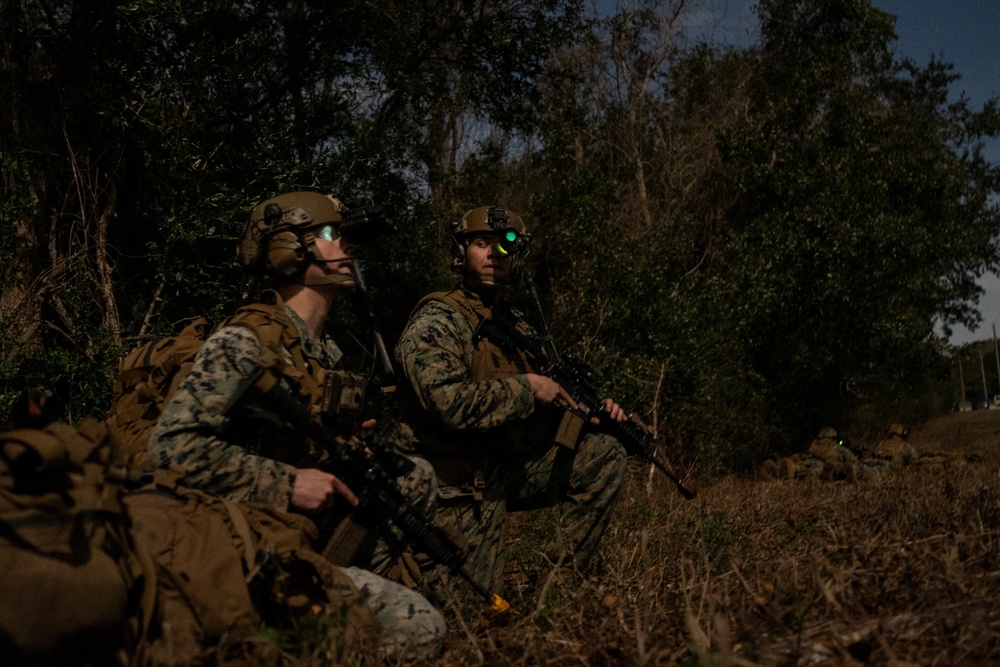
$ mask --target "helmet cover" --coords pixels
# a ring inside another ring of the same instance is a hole
[[[338,225],[343,219],[342,213],[344,209],[342,203],[332,196],[314,192],[302,191],[283,194],[264,200],[255,207],[245,223],[237,244],[236,255],[242,265],[248,269],[273,277],[287,279],[304,271],[309,261],[310,248],[302,236],[308,229],[327,224]]]
[[[453,257],[452,270],[460,273],[466,271],[466,253],[469,239],[474,236],[485,234],[498,236],[497,249],[504,255],[514,256],[511,275],[513,279],[518,280],[522,260],[529,254],[531,237],[519,215],[510,210],[495,206],[484,206],[467,211],[459,221],[452,223],[450,245]]]

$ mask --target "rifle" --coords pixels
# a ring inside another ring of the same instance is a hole
[[[383,337],[378,319],[371,302],[364,274],[364,266],[361,258],[355,257],[352,261],[352,273],[355,283],[355,288],[352,293],[352,301],[355,311],[364,322],[373,338],[375,364],[379,379],[380,389],[383,394],[390,394],[395,391],[396,377],[394,367]]]
[[[277,414],[324,448],[327,458],[324,464],[357,494],[360,502],[349,517],[338,525],[331,543],[342,537],[348,543],[359,543],[364,527],[389,523],[402,533],[421,551],[459,575],[498,612],[506,612],[510,605],[500,596],[492,593],[477,581],[465,565],[465,549],[411,504],[395,480],[414,469],[412,461],[397,453],[390,442],[371,433],[362,440],[328,435],[322,425],[286,391],[276,385],[264,395],[277,409]],[[352,293],[352,304],[356,313],[368,329],[373,341],[373,355],[382,395],[395,392],[396,374],[382,334],[379,320],[370,298],[362,260],[355,256],[351,261],[355,287]],[[346,202],[338,232],[352,243],[363,245],[385,234],[393,234],[398,230],[387,219],[381,206],[374,205],[370,199],[355,199]]]
[[[324,455],[320,465],[335,474],[358,496],[359,505],[353,509],[349,520],[341,523],[346,532],[387,524],[396,528],[413,543],[415,547],[466,580],[478,594],[486,600],[494,611],[501,613],[509,610],[509,605],[502,597],[489,591],[474,577],[465,564],[465,549],[421,511],[412,505],[397,483],[397,478],[410,472],[414,467],[413,462],[396,452],[391,442],[375,434],[347,439],[331,435],[291,393],[276,382],[266,390],[267,379],[258,384],[263,376],[259,373],[257,380],[251,380],[261,391],[263,401],[278,417],[322,447]]]
[[[521,350],[538,369],[540,374],[548,376],[563,387],[577,405],[577,414],[586,419],[596,418],[599,422],[597,428],[618,440],[629,455],[637,456],[651,463],[673,482],[684,498],[692,499],[697,495],[693,486],[682,480],[655,456],[653,443],[643,427],[632,418],[628,421],[619,422],[612,419],[594,388],[596,373],[581,360],[570,355],[560,355],[551,337],[538,294],[531,277],[526,277],[525,282],[530,294],[538,321],[541,338],[527,335],[518,330],[512,320],[494,311],[493,326],[480,325],[481,334],[492,338],[494,342]]]

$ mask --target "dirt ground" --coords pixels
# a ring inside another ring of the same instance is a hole
[[[908,440],[920,454],[940,454],[866,480],[778,479],[760,480],[744,474],[700,479],[698,498],[687,502],[659,477],[651,493],[642,474],[629,477],[596,563],[583,571],[568,569],[533,575],[530,565],[507,582],[512,611],[502,624],[455,623],[443,664],[525,667],[561,665],[674,667],[976,667],[1000,663],[1000,477],[1000,409],[947,414],[911,429]],[[511,555],[511,564],[538,562],[538,546],[555,525],[534,520],[523,525]]]
[[[911,431],[907,441],[921,454],[938,452],[960,454],[988,454],[1000,450],[1000,409],[954,412],[934,419],[923,425],[914,427]]]

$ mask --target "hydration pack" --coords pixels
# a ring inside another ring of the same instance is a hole
[[[147,467],[146,449],[150,434],[166,403],[176,390],[191,367],[195,356],[207,338],[209,326],[205,318],[199,317],[184,328],[179,334],[150,341],[134,349],[121,360],[106,421],[116,435],[128,464],[141,471]]]

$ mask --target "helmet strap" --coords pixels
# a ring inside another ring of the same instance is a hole
[[[304,286],[337,285],[349,283],[353,286],[354,280],[353,275],[346,275],[339,273],[331,273],[328,267],[332,264],[337,265],[351,260],[349,258],[334,260],[328,260],[320,259],[322,256],[316,243],[316,239],[312,232],[304,232],[303,239],[307,252],[312,264],[320,266],[326,275],[322,276],[305,276],[301,282]]]
[[[334,284],[343,284],[345,287],[354,285],[354,277],[342,274],[328,274],[324,276],[305,276],[298,284],[306,286],[314,286]]]
[[[312,286],[353,283],[353,276],[337,273],[332,273],[328,268],[328,264],[337,264],[351,260],[347,259],[337,260],[324,260],[319,258],[322,256],[316,243],[316,239],[312,232],[303,232],[298,236],[302,255],[301,268],[295,276],[270,276],[270,282],[276,284]],[[326,275],[320,276],[307,276],[303,275],[310,264],[314,264],[320,266]]]

